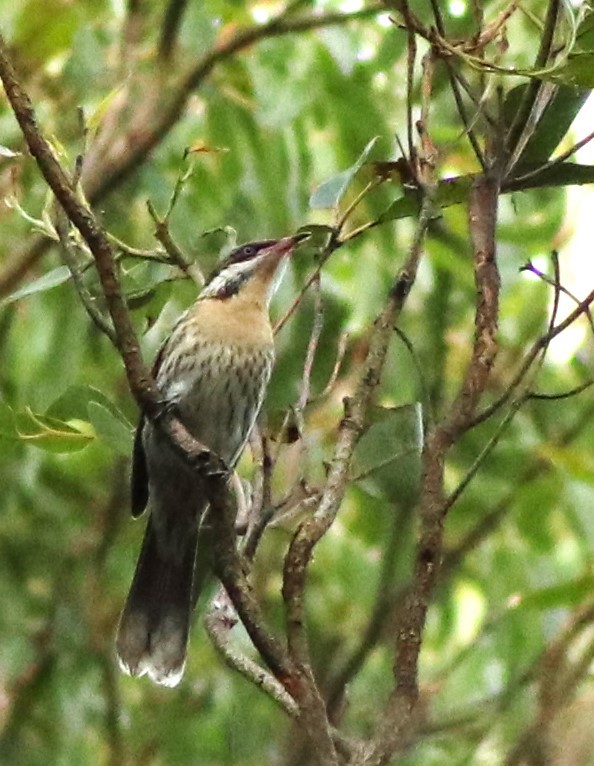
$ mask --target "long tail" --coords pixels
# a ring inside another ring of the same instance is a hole
[[[184,672],[187,645],[193,606],[193,586],[198,532],[190,530],[183,542],[183,550],[172,553],[159,546],[152,519],[149,517],[142,547],[131,588],[121,617],[116,640],[116,649],[121,668],[130,675],[139,676],[146,674],[156,683],[171,687],[178,684]]]

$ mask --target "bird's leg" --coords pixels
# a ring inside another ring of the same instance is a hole
[[[185,456],[187,462],[190,467],[199,472],[202,477],[209,478],[223,477],[229,474],[229,468],[220,456],[203,444],[198,442],[202,448],[198,450],[186,451]],[[173,417],[179,421],[186,430],[188,430],[180,416],[177,406],[178,403],[176,399],[160,397],[159,401],[158,410],[153,420],[158,424],[165,418]],[[191,432],[187,431],[189,435],[196,439]]]

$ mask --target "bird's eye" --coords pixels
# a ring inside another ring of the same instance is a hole
[[[247,245],[249,246],[244,247],[243,251],[245,256],[248,257],[255,255],[256,251],[255,247],[251,245]]]

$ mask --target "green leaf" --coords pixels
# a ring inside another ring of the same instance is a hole
[[[0,436],[18,439],[15,422],[14,413],[11,407],[7,404],[3,402],[0,402]]]
[[[558,69],[551,75],[551,79],[568,85],[591,89],[594,88],[594,55],[591,51],[587,53],[577,53],[570,56],[566,64]]]
[[[128,305],[131,309],[138,309],[151,301],[155,294],[156,287],[164,283],[177,279],[176,270],[169,265],[154,261],[144,261],[122,271],[121,283]]]
[[[594,586],[594,575],[588,574],[582,577],[526,593],[522,595],[518,608],[534,608],[542,610],[549,609],[564,608],[579,604],[592,593]]]
[[[45,416],[71,423],[74,418],[84,421],[89,420],[93,427],[93,433],[119,454],[129,456],[132,450],[132,445],[134,426],[114,403],[100,390],[88,385],[78,385],[69,388],[47,409]]]
[[[78,451],[87,446],[95,437],[94,433],[90,424],[78,419],[67,422],[57,419],[34,413],[29,407],[24,410],[16,413],[15,418],[16,431],[20,440],[44,450],[57,453]]]
[[[567,162],[552,165],[524,180],[520,179],[512,179],[502,187],[504,192],[519,191],[537,188],[557,187],[589,184],[594,183],[594,166]],[[530,165],[522,168],[523,174],[531,171]]]
[[[395,408],[377,407],[373,415],[376,420],[364,434],[358,444],[353,457],[353,477],[360,481],[372,478],[378,480],[386,496],[398,495],[401,489],[398,474],[401,468],[406,474],[410,474],[410,459],[418,463],[423,441],[422,409],[419,402]]]
[[[133,431],[127,422],[114,414],[110,409],[96,402],[90,402],[88,406],[89,418],[97,436],[117,453],[123,456],[127,457],[131,455],[133,444]]]
[[[63,420],[74,418],[88,419],[88,406],[92,401],[111,411],[113,415],[131,428],[132,426],[121,412],[101,390],[89,385],[75,385],[67,388],[48,408],[45,413],[46,416]]]
[[[70,277],[70,270],[65,266],[60,266],[48,272],[41,277],[27,284],[4,299],[0,305],[6,305],[33,294],[46,291],[66,282]]]
[[[467,198],[469,191],[476,177],[473,173],[467,175],[439,181],[434,201],[437,208],[443,208],[464,202]],[[382,224],[394,220],[414,216],[420,208],[417,192],[413,190],[405,190],[403,196],[394,201],[377,219],[377,224]]]
[[[576,33],[575,44],[568,56],[566,62],[542,74],[542,78],[560,83],[587,88],[594,89],[594,14],[591,9],[587,9]]]
[[[588,184],[594,183],[594,166],[584,165],[568,162],[563,162],[540,170],[542,163],[526,165],[522,167],[522,175],[534,172],[529,179],[512,178],[502,186],[502,192],[507,193],[531,189]],[[435,199],[435,206],[440,209],[466,202],[472,184],[477,176],[473,173],[462,176],[443,180],[438,183]],[[416,215],[420,208],[417,192],[413,190],[405,190],[403,195],[394,201],[376,220],[376,225]]]
[[[352,180],[361,168],[366,160],[378,137],[374,137],[366,146],[354,165],[322,183],[313,193],[310,198],[309,204],[312,209],[321,209],[334,208],[339,204]]]
[[[551,99],[521,155],[518,165],[519,170],[530,164],[536,165],[547,161],[564,137],[573,121],[585,102],[589,94],[588,90],[567,85],[561,85]],[[507,94],[504,106],[505,120],[507,124],[511,123],[529,86],[524,84],[513,89]]]

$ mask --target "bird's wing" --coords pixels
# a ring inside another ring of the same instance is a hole
[[[145,417],[141,414],[135,434],[132,461],[131,484],[131,513],[134,518],[139,517],[143,513],[147,506],[149,494],[148,481],[148,472],[146,458],[143,441],[143,431],[145,424]],[[153,363],[152,372],[153,378],[156,379],[162,359],[165,344],[162,344]]]
[[[148,502],[149,491],[148,486],[148,474],[145,454],[142,436],[145,420],[144,416],[141,416],[136,431],[133,450],[131,482],[131,513],[134,518],[139,517],[144,511]]]

